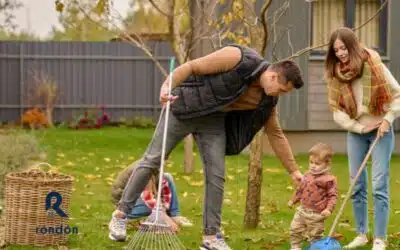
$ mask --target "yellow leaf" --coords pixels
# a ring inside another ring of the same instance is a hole
[[[94,175],[90,174],[87,175],[85,175],[84,178],[88,180],[93,180],[99,178]]]
[[[237,168],[236,173],[241,173],[245,170],[242,169],[238,169]]]
[[[224,199],[224,204],[230,205],[231,203],[232,205],[232,201],[229,199]]]
[[[62,153],[58,153],[57,156],[63,158],[66,156]]]
[[[109,158],[104,158],[104,161],[109,162],[112,160]]]
[[[230,180],[234,180],[235,179],[234,176],[230,175],[229,175],[226,177]]]
[[[88,192],[85,194],[90,195],[94,195],[94,193],[92,192]]]
[[[186,193],[185,191],[183,194],[183,197],[187,197],[188,195],[187,191]]]
[[[110,186],[114,185],[113,184],[113,182],[111,181],[107,181],[107,184]]]
[[[99,171],[100,169],[101,168],[97,167],[96,166],[95,171]]]
[[[110,177],[107,177],[106,180],[110,182],[113,182],[114,181],[114,177],[113,179],[110,175]]]
[[[287,186],[286,189],[289,190],[293,190],[293,187],[291,186]]]
[[[94,153],[90,152],[87,154],[90,156],[94,156]]]
[[[228,196],[231,196],[233,193],[230,191],[226,193]]]
[[[65,164],[68,166],[74,166],[75,164],[73,162],[69,161]]]
[[[91,207],[91,205],[87,204],[85,206],[86,210],[89,210]]]
[[[189,176],[183,176],[182,178],[187,181],[189,182],[191,179],[191,177]]]
[[[196,186],[199,187],[204,185],[204,182],[203,181],[199,181],[197,182],[190,182],[191,187],[192,186]]]
[[[127,158],[130,160],[134,160],[136,158],[132,156],[131,156]]]
[[[102,177],[102,175],[98,175],[95,177],[100,178]]]

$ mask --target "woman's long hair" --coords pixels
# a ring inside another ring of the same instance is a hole
[[[332,32],[329,43],[326,57],[325,62],[325,73],[328,78],[335,78],[335,69],[336,65],[340,62],[339,58],[335,55],[334,44],[337,39],[341,40],[346,47],[348,51],[349,58],[349,62],[348,66],[351,71],[360,73],[362,68],[364,59],[363,54],[363,49],[358,40],[354,32],[350,29],[346,27],[341,27]]]

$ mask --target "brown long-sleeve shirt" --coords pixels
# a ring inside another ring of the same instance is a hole
[[[338,196],[337,183],[336,177],[329,173],[326,173],[318,175],[314,175],[310,173],[306,173],[302,182],[291,199],[293,202],[293,204],[300,202],[304,208],[310,209],[316,212],[320,213],[327,208],[331,213],[335,208]]]
[[[175,69],[172,76],[173,80],[172,86],[174,87],[180,84],[191,75],[201,75],[212,74],[229,71],[237,65],[241,60],[242,54],[239,48],[231,46],[227,46],[203,57],[184,63]],[[290,173],[298,170],[297,165],[290,146],[287,139],[283,133],[278,118],[278,113],[276,107],[264,126],[264,132],[267,134],[269,142],[276,155],[280,160],[283,165]],[[232,104],[226,107],[224,111],[255,109],[261,100],[264,90],[256,80],[241,97]],[[167,84],[168,77],[163,84]]]

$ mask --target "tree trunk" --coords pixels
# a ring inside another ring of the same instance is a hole
[[[248,187],[246,199],[246,205],[244,221],[244,226],[247,228],[256,228],[259,222],[261,194],[262,174],[262,131],[260,131],[253,140],[250,145],[250,153],[248,171]]]

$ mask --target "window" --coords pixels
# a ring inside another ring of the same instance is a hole
[[[363,24],[377,12],[384,1],[382,0],[320,0],[312,3],[312,40],[311,42],[313,46],[326,43],[328,41],[330,33],[335,29],[339,27],[344,26],[351,28],[358,27]],[[388,17],[387,5],[378,16],[371,20],[364,26],[356,31],[356,33],[361,42],[367,46],[377,50],[382,55],[386,55],[387,43],[387,15]],[[326,48],[321,48],[312,52],[312,54],[324,54]]]

